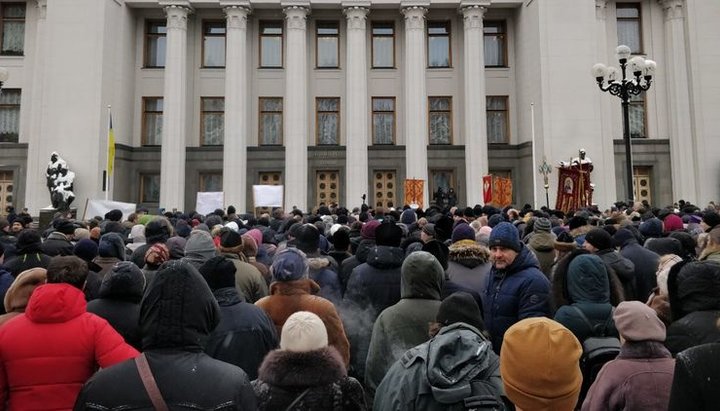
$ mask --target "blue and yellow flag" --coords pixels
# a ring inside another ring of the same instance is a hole
[[[108,149],[107,164],[108,176],[112,173],[113,169],[115,153],[115,141],[113,128],[112,121],[112,116],[110,112],[109,119],[108,144]]]

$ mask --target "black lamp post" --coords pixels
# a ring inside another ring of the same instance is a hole
[[[631,51],[629,47],[622,45],[616,48],[616,52],[620,66],[620,71],[615,67],[608,67],[600,63],[593,66],[592,74],[601,90],[619,97],[622,102],[623,126],[623,137],[625,145],[627,197],[631,205],[634,201],[632,154],[629,117],[629,101],[631,97],[649,89],[651,85],[653,75],[657,66],[653,60],[647,60],[641,56],[636,56],[630,59]],[[629,70],[630,76],[627,75]]]

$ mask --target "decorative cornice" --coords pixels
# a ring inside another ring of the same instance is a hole
[[[227,29],[236,29],[247,30],[247,16],[251,13],[251,9],[248,7],[240,5],[229,5],[224,7],[224,11],[226,15],[227,25]]]
[[[350,7],[345,7],[343,11],[346,16],[347,20],[347,30],[366,30],[366,24],[367,16],[369,12],[369,8],[360,6],[348,6]]]
[[[405,17],[405,30],[424,30],[425,24],[425,16],[428,11],[428,8],[423,6],[413,5],[415,6],[411,6],[403,7],[401,10]]]
[[[290,5],[282,7],[285,14],[287,23],[287,30],[306,30],[306,21],[307,15],[310,11],[309,7],[301,5]]]
[[[596,18],[601,20],[605,20],[606,18],[606,12],[608,0],[595,0],[596,14]]]
[[[175,4],[170,4],[163,7],[167,17],[167,29],[187,30],[187,17],[191,10],[190,8],[181,5]]]
[[[463,15],[464,27],[466,29],[483,29],[483,18],[488,8],[475,4],[473,5],[461,6],[461,11]]]
[[[684,10],[685,0],[658,0],[660,4],[664,10],[665,14],[665,20],[684,19]]]

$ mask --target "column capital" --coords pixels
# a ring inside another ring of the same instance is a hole
[[[187,30],[187,15],[193,11],[191,7],[181,4],[182,2],[161,2],[160,4],[164,6],[164,10],[167,18],[167,29],[174,29]]]
[[[366,24],[367,16],[369,12],[369,7],[362,6],[357,4],[346,6],[346,3],[343,3],[343,11],[346,17],[348,23],[347,28],[349,30],[366,30]]]
[[[601,20],[605,20],[606,16],[606,12],[608,0],[595,0],[596,18]]]
[[[487,10],[487,7],[479,4],[465,4],[461,3],[460,10],[463,16],[464,24],[464,29],[483,29],[483,22],[484,16]]]
[[[234,3],[236,4],[225,4],[221,3],[226,16],[227,28],[230,29],[247,29],[247,17],[252,11],[248,3],[244,4]]]
[[[665,19],[668,20],[676,19],[680,19],[684,18],[684,12],[685,0],[658,0],[665,13]]]
[[[42,19],[46,19],[47,15],[47,0],[36,0],[35,3],[35,7],[39,9],[39,18]]]
[[[406,30],[424,30],[425,16],[428,11],[428,7],[423,5],[415,4],[410,5],[402,5],[401,11],[405,17],[405,26]]]
[[[287,26],[288,30],[294,29],[301,30],[306,30],[306,18],[310,11],[310,6],[308,2],[293,1],[295,2],[285,2],[281,3],[287,22]]]

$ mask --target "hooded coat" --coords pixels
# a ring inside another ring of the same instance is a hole
[[[660,260],[660,256],[654,252],[640,245],[635,238],[629,238],[624,240],[621,246],[620,255],[631,261],[634,266],[634,274],[636,286],[635,293],[638,300],[645,301],[657,285],[657,278],[656,274]]]
[[[434,322],[441,302],[441,291],[443,287],[444,271],[435,257],[429,253],[420,251],[411,254],[402,266],[401,298],[399,302],[383,311],[378,317],[374,325],[366,363],[365,376],[366,390],[371,397],[392,364],[402,356],[405,351],[428,340],[428,324]]]
[[[576,309],[581,311],[593,326],[604,325],[606,336],[618,336],[612,317],[612,306],[610,302],[610,278],[606,267],[600,258],[594,255],[582,254],[575,257],[570,264],[566,274],[562,273],[555,273],[565,278],[563,286],[567,291],[569,305],[562,305],[555,314],[554,320],[558,322],[570,330],[580,342],[593,335],[593,330],[589,328]]]
[[[117,263],[125,260],[125,246],[122,237],[116,233],[105,233],[100,239],[98,250],[98,256],[92,261],[102,268],[98,272],[100,278],[104,278],[111,268]]]
[[[301,398],[291,409],[298,411],[361,411],[367,409],[362,387],[358,381],[348,376],[342,358],[334,348],[329,346],[317,350],[302,352],[295,352],[283,350],[276,350],[267,355],[260,369],[258,379],[252,383],[258,399],[258,410],[264,411],[286,410],[302,394]]]
[[[335,304],[339,304],[342,300],[342,290],[338,275],[338,263],[331,257],[316,252],[308,255],[309,277],[317,283],[320,287],[320,296],[329,300]]]
[[[483,381],[499,400],[504,393],[499,367],[499,358],[492,350],[491,344],[476,328],[464,323],[456,323],[442,328],[434,338],[407,351],[389,370],[376,391],[373,410],[378,411],[415,410],[437,411],[454,409],[465,410],[464,401],[474,394],[471,389],[470,381]]]
[[[449,249],[447,274],[450,280],[462,287],[481,293],[486,281],[492,265],[489,260],[490,253],[488,248],[472,240],[461,240],[450,245]]]
[[[254,303],[260,299],[268,295],[268,287],[264,278],[258,269],[252,265],[242,260],[240,255],[234,252],[223,252],[221,255],[225,257],[235,265],[236,270],[235,275],[236,287],[247,302]]]
[[[27,233],[21,233],[16,244],[16,255],[10,259],[6,259],[3,266],[12,276],[16,277],[22,272],[29,269],[38,267],[43,268],[47,268],[51,258],[43,253],[41,246],[41,240],[39,235]]]
[[[293,281],[276,281],[270,284],[270,295],[259,300],[255,304],[267,313],[276,327],[277,335],[281,334],[282,328],[288,317],[298,311],[308,311],[314,313],[323,320],[328,334],[328,344],[336,348],[342,357],[345,365],[349,364],[350,358],[349,343],[340,316],[331,302],[317,295],[321,288],[314,281],[306,278]]]
[[[610,267],[616,274],[620,280],[623,287],[625,300],[633,300],[637,299],[637,289],[634,263],[630,260],[624,257],[618,252],[613,249],[605,249],[597,252],[596,255],[600,257],[606,265]]]
[[[51,257],[60,255],[61,256],[73,255],[73,250],[74,246],[67,237],[66,235],[57,231],[52,231],[44,241],[42,245],[42,252]]]
[[[25,312],[26,307],[33,291],[40,285],[45,284],[47,277],[45,268],[34,268],[19,274],[17,278],[12,283],[4,296],[4,308],[5,314],[0,316],[0,327],[11,319]]]
[[[138,355],[137,351],[125,343],[120,335],[102,318],[86,312],[86,304],[83,292],[72,285],[59,283],[41,285],[32,292],[24,315],[20,315],[0,328],[0,403],[8,410],[35,410],[52,408],[58,410],[71,408],[83,384],[95,371],[98,366],[106,368]]]
[[[551,277],[553,266],[555,262],[556,253],[555,248],[555,236],[549,232],[534,232],[529,238],[527,244],[528,248],[533,252],[538,260],[541,271],[549,278]]]
[[[494,351],[499,354],[505,331],[517,322],[523,319],[533,317],[546,317],[550,315],[548,300],[550,289],[550,284],[546,276],[540,271],[537,259],[527,247],[523,246],[513,262],[506,269],[498,270],[493,266],[487,282],[483,297],[483,309],[485,325],[490,333]]]
[[[359,243],[354,255],[343,260],[340,268],[339,277],[342,289],[344,295],[346,291],[347,285],[354,269],[367,261],[368,254],[375,246],[375,239],[362,239]]]
[[[186,262],[175,261],[162,266],[149,286],[141,304],[140,317],[143,350],[163,399],[171,409],[256,410],[256,400],[246,373],[238,367],[209,357],[203,350],[210,335],[219,322],[219,307],[206,282],[192,265]],[[153,406],[141,380],[134,361],[125,361],[117,366],[99,371],[86,383],[77,399],[75,409],[127,409],[152,410]]]

